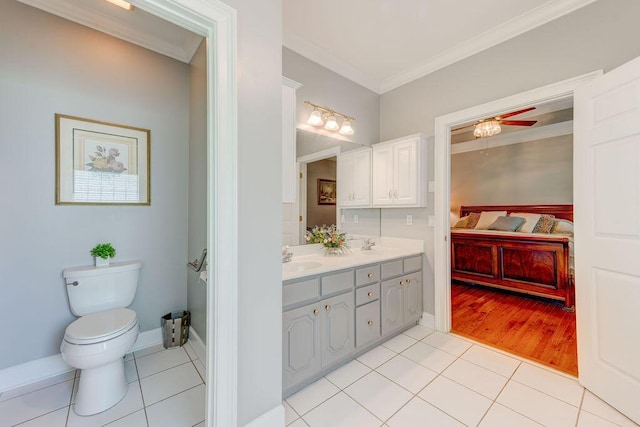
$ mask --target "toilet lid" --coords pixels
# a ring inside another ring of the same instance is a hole
[[[132,310],[125,308],[115,309],[86,315],[76,320],[69,325],[65,332],[65,340],[71,342],[80,344],[106,340],[113,335],[119,335],[122,331],[126,331],[136,324],[137,320],[136,313]]]

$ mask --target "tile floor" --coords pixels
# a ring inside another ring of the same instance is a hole
[[[443,334],[422,326],[416,326],[356,359],[288,398],[284,403],[287,425],[291,427],[349,427],[476,426],[515,427],[540,426],[576,427],[637,425],[586,390],[573,378],[517,357],[513,357],[451,334]]]
[[[128,393],[116,406],[102,413],[88,417],[77,416],[69,407],[77,390],[78,375],[73,372],[0,394],[0,427],[18,426],[25,427],[89,427],[98,426],[121,427],[181,427],[204,426],[205,402],[205,388],[203,380],[205,376],[205,366],[199,359],[191,346],[188,342],[185,346],[166,350],[160,345],[129,354],[125,357],[125,367],[129,385]]]

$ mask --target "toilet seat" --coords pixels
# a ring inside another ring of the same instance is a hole
[[[115,309],[86,315],[72,322],[66,329],[64,339],[68,343],[73,344],[84,345],[107,341],[122,335],[137,325],[137,317],[135,311],[125,308]]]

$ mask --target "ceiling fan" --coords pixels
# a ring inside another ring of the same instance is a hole
[[[473,126],[475,127],[473,133],[476,138],[486,137],[495,135],[501,132],[501,125],[512,126],[531,126],[538,122],[534,120],[504,120],[507,118],[530,111],[535,109],[535,107],[531,107],[511,112],[499,116],[478,120],[476,123],[460,127],[452,130],[453,132]]]

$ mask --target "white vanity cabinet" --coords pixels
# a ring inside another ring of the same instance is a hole
[[[296,160],[296,127],[297,123],[296,116],[296,90],[302,86],[301,84],[282,76],[282,203],[295,203],[297,195],[297,173],[298,173]]]
[[[371,207],[371,148],[364,148],[339,154],[337,157],[337,204],[341,207]]]
[[[426,137],[422,134],[414,135],[372,145],[372,207],[425,207],[427,191],[426,172]]]
[[[381,326],[382,336],[387,335],[401,328],[407,324],[418,320],[422,314],[422,282],[421,257],[414,257],[382,264],[383,280],[381,284]],[[393,276],[399,276],[387,280],[383,279]]]

